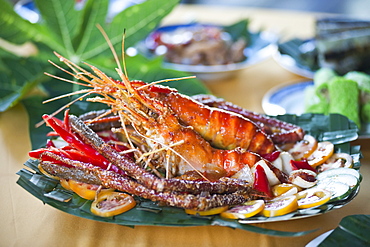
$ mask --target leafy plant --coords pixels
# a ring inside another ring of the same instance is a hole
[[[132,47],[139,41],[145,38],[177,4],[180,0],[150,0],[130,7],[107,20],[109,0],[88,0],[80,11],[76,9],[74,0],[53,0],[49,1],[35,0],[35,5],[40,14],[40,22],[32,23],[20,17],[13,9],[12,5],[5,0],[0,0],[1,9],[0,23],[0,112],[8,109],[21,101],[24,102],[29,115],[32,142],[34,147],[40,146],[43,141],[36,138],[37,133],[45,132],[44,128],[34,129],[34,125],[40,120],[43,113],[52,113],[71,99],[60,100],[56,103],[43,105],[42,101],[49,98],[71,92],[76,89],[67,83],[45,76],[44,71],[68,79],[68,75],[48,63],[48,58],[58,64],[53,53],[53,50],[79,65],[83,61],[99,68],[110,76],[118,79],[114,69],[117,67],[108,43],[96,25],[100,25],[107,34],[117,54],[121,54],[122,43],[124,35],[125,47]],[[187,76],[187,74],[162,68],[161,58],[149,60],[139,55],[134,57],[125,56],[129,78],[143,80],[148,82],[168,78]],[[171,86],[176,88],[181,92],[189,95],[209,92],[200,81],[194,79],[184,81],[172,82]],[[80,114],[96,107],[80,103],[71,108],[71,113]]]
[[[147,36],[149,32],[159,25],[161,20],[176,6],[179,0],[151,0],[128,8],[114,17],[111,21],[107,22],[109,0],[88,0],[81,10],[75,10],[75,1],[71,0],[64,1],[60,0],[46,1],[34,0],[42,20],[38,23],[31,23],[19,16],[13,9],[10,3],[5,0],[0,0],[2,8],[0,19],[0,37],[7,45],[0,45],[0,79],[1,83],[0,104],[0,111],[4,111],[25,97],[35,86],[53,81],[42,73],[46,71],[50,73],[59,73],[47,61],[54,58],[52,51],[55,51],[76,63],[83,61],[94,65],[111,74],[114,70],[115,66],[112,55],[107,42],[97,27],[98,24],[104,29],[118,54],[121,54],[121,44],[125,32],[125,47],[131,47]],[[147,79],[148,81],[167,78],[173,76],[173,72],[161,68],[161,63],[148,61],[144,58],[126,58],[129,74],[131,70],[135,71],[135,79]],[[21,49],[23,44],[28,44],[34,52],[30,54],[23,54],[16,53],[14,47]],[[191,82],[187,81],[188,84],[193,85],[193,90],[202,92],[206,90],[196,79]],[[139,69],[144,63],[146,67],[145,71]],[[177,77],[185,75],[182,73],[177,73]],[[42,92],[50,93],[43,87]],[[156,73],[146,73],[149,70]]]

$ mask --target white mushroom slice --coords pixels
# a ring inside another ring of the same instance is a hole
[[[68,145],[70,145],[60,137],[59,137],[53,140],[52,141],[53,145],[57,148],[62,148]]]
[[[290,162],[292,160],[294,160],[292,155],[290,153],[286,152],[282,152],[280,155],[280,159],[282,160],[282,169],[281,169],[284,173],[289,174],[293,171],[293,168]]]
[[[289,181],[293,184],[302,188],[308,188],[312,187],[317,184],[316,175],[316,173],[310,170],[303,169],[299,169],[299,170],[292,171],[289,176]]]
[[[332,169],[344,167],[345,168],[351,168],[353,165],[353,161],[352,156],[346,153],[334,153],[325,163],[319,166],[318,166],[317,170],[320,172],[321,172]]]
[[[249,182],[251,184],[255,183],[254,182],[254,177],[250,167],[247,164],[230,178],[240,179]]]
[[[251,168],[252,174],[254,174],[256,169],[256,166],[259,165],[264,169],[266,175],[269,182],[269,185],[272,186],[277,184],[280,183],[279,179],[277,177],[274,172],[270,169],[264,160],[260,160]]]
[[[272,162],[271,163],[273,166],[280,170],[284,170],[282,169],[283,167],[283,162],[279,154],[279,157]]]
[[[295,144],[288,152],[292,154],[293,158],[296,160],[300,160],[303,158],[308,158],[314,151],[317,148],[318,144],[317,140],[312,136],[310,135],[305,135],[303,140],[300,141]]]

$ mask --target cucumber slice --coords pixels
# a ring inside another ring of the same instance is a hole
[[[359,185],[360,182],[359,181],[355,176],[348,174],[336,174],[338,175],[333,175],[321,178],[322,179],[318,179],[318,184],[323,183],[327,183],[331,181],[335,182],[334,181],[343,183],[348,185],[351,189],[354,188]]]
[[[362,179],[362,178],[361,174],[357,170],[350,168],[335,168],[333,169],[327,170],[323,172],[318,174],[316,177],[316,179],[321,180],[326,177],[335,176],[335,175],[344,174],[349,174],[356,177],[360,182]]]
[[[328,201],[331,202],[344,199],[345,198],[350,194],[352,190],[349,185],[345,184],[341,182],[333,181],[325,181],[327,182],[323,182],[315,186],[315,187],[329,191],[332,193],[331,197],[332,198]]]

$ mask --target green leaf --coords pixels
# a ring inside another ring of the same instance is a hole
[[[44,79],[45,81],[44,70],[48,65],[33,58],[26,58],[18,59],[14,58],[6,58],[0,59],[3,63],[3,67],[1,67],[0,80],[0,112],[4,111],[13,106],[17,103],[24,97]],[[12,69],[16,67],[16,70]]]
[[[12,6],[5,0],[0,0],[2,11],[0,18],[0,38],[9,43],[21,45],[27,41],[33,44],[39,52],[33,57],[19,57],[0,47],[0,71],[6,74],[0,74],[0,109],[3,111],[16,104],[36,86],[43,81],[51,81],[46,76],[42,77],[42,71],[53,72],[55,69],[50,69],[47,60],[52,58],[52,50],[56,51],[72,61],[80,63],[82,59],[102,69],[109,67],[112,71],[116,65],[112,65],[113,57],[108,44],[96,26],[99,23],[112,39],[112,43],[116,45],[117,52],[119,55],[124,29],[126,30],[126,45],[134,44],[147,35],[173,8],[180,1],[176,0],[151,0],[134,6],[125,10],[114,18],[111,23],[107,24],[108,0],[88,0],[81,10],[75,9],[75,0],[53,0],[49,1],[35,0],[36,5],[41,17],[41,22],[33,24],[23,19],[14,11]],[[148,79],[158,77],[157,72],[154,76],[146,75]],[[61,89],[60,94],[67,91]],[[60,60],[54,62],[60,65]],[[54,95],[46,90],[47,94]]]
[[[236,41],[240,38],[244,38],[247,42],[249,45],[250,39],[250,33],[248,28],[249,24],[249,20],[247,19],[245,19],[238,22],[228,26],[224,26],[223,29],[230,34],[233,40]]]
[[[77,11],[75,8],[75,0],[51,0],[47,1],[39,0],[35,0],[36,5],[41,14],[43,23],[47,28],[50,34],[54,39],[54,43],[49,45],[53,48],[55,43],[59,44],[59,46],[55,46],[56,48],[65,47],[66,54],[64,55],[71,57],[74,53],[75,50],[72,42],[73,38],[77,33],[82,21],[81,15],[81,11]],[[58,50],[58,52],[62,52],[62,50]]]
[[[1,11],[0,20],[0,38],[12,43],[18,44],[22,44],[32,38],[32,32],[30,32],[33,28],[32,29],[33,24],[23,19],[13,10],[13,6],[6,0],[0,0]]]
[[[179,0],[158,0],[152,1],[146,1],[140,4],[134,5],[126,9],[114,17],[111,23],[107,24],[104,28],[112,44],[117,52],[121,51],[121,42],[122,44],[124,30],[126,30],[125,35],[125,47],[131,47],[144,38],[158,25],[164,16],[165,16],[178,4]],[[101,39],[95,40],[94,47],[85,52],[83,59],[86,60],[93,58],[105,52],[109,51],[109,47],[106,41],[100,38]]]
[[[346,117],[338,114],[332,114],[328,115],[316,114],[306,113],[308,114],[303,114],[299,117],[295,115],[291,114],[276,116],[278,119],[301,126],[307,133],[313,136],[320,141],[330,141],[336,144],[346,143],[349,144],[349,142],[358,139],[358,130],[356,125]]]
[[[326,238],[324,240],[319,246],[349,246],[353,247],[360,246],[370,246],[370,234],[369,236],[370,228],[370,215],[351,215],[343,218],[340,223],[338,227],[334,229],[334,231]]]
[[[316,49],[310,50],[312,51],[302,52],[301,46],[308,40],[304,40],[296,38],[285,42],[278,45],[278,49],[281,54],[281,55],[285,55],[290,57],[295,61],[295,65],[299,68],[307,71],[311,73],[315,73],[314,72],[319,69],[318,63],[317,58],[318,60]]]
[[[100,1],[92,0],[87,1],[84,9],[83,10],[83,22],[79,30],[78,36],[75,38],[74,43],[75,47],[77,47],[76,54],[84,59],[86,59],[82,54],[95,48],[97,43],[103,42],[106,43],[103,36],[98,29],[96,25],[104,26],[107,16],[109,0],[98,0]]]

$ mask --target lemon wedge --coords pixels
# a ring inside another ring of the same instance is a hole
[[[218,207],[207,210],[201,211],[199,210],[185,209],[185,213],[192,215],[207,216],[212,215],[216,215],[221,213],[227,210],[228,208],[228,206],[224,206],[222,207]]]
[[[334,144],[330,143],[332,142],[325,141],[323,142],[319,142],[316,149],[307,159],[308,163],[313,167],[315,167],[322,164],[332,156],[334,152]]]
[[[292,195],[297,193],[298,191],[297,185],[296,187],[295,185],[288,183],[281,183],[283,184],[278,184],[272,187],[271,191],[275,197],[285,195]]]
[[[294,211],[298,208],[297,197],[294,195],[290,196],[288,196],[281,198],[269,201],[270,202],[265,203],[265,206],[261,213],[263,216],[267,217],[271,217],[284,215]]]
[[[257,214],[263,210],[265,205],[264,201],[262,200],[253,200],[245,203],[241,205],[236,206],[226,211],[221,213],[221,217],[232,219],[245,219],[253,216]]]
[[[329,201],[331,197],[331,192],[327,191],[323,189],[315,188],[311,188],[313,189],[308,189],[300,192],[297,194],[297,198],[298,208],[301,209],[310,208],[322,205]]]

